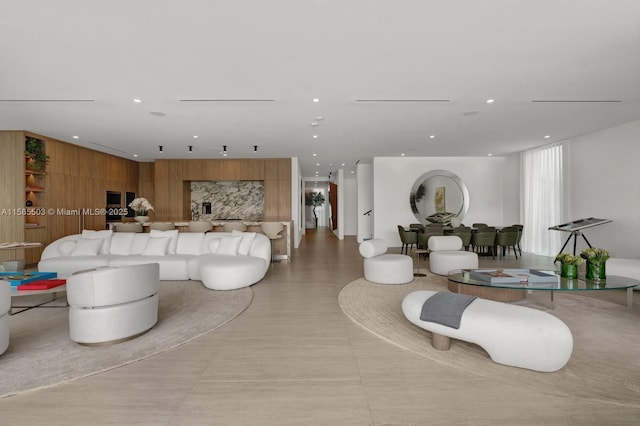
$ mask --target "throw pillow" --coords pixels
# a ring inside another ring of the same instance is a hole
[[[78,239],[74,248],[70,255],[73,256],[93,256],[97,255],[100,248],[103,242],[103,239],[86,239],[82,238]]]
[[[74,249],[76,245],[76,241],[68,240],[60,243],[58,247],[59,253],[63,256],[70,256]]]
[[[217,253],[218,248],[220,245],[220,238],[214,238],[210,240],[208,244],[208,251],[213,254]]]
[[[233,229],[232,234],[234,236],[241,236],[242,240],[238,249],[238,254],[243,255],[248,255],[256,235],[256,232],[241,232]]]
[[[99,250],[99,254],[108,254],[110,246],[111,238],[113,231],[111,230],[103,230],[99,231],[91,230],[83,230],[81,235],[83,239],[100,239],[102,243]]]
[[[150,239],[155,238],[170,238],[167,253],[170,254],[175,254],[176,252],[178,237],[178,229],[174,230],[163,231],[155,230],[150,230]]]
[[[142,254],[146,256],[164,256],[167,252],[168,246],[170,242],[170,238],[149,238],[146,246]]]
[[[229,237],[220,237],[220,244],[215,254],[233,255],[234,256],[238,254],[238,249],[241,243],[242,237],[236,236],[238,237],[233,236]]]

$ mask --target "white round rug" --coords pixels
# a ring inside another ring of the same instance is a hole
[[[223,325],[242,313],[252,303],[253,291],[249,287],[236,290],[224,291],[208,290],[200,281],[161,281],[159,295],[158,322],[153,328],[143,335],[131,340],[108,346],[87,347],[72,342],[69,337],[68,324],[68,308],[37,308],[10,316],[10,345],[6,353],[0,356],[0,398],[57,384],[106,371],[162,352],[190,341]],[[67,302],[63,298],[49,305],[63,305]],[[25,302],[18,299],[19,304]]]

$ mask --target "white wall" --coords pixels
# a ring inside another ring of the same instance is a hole
[[[504,157],[504,165],[503,190],[503,225],[521,224],[520,211],[520,154],[518,153],[510,156]]]
[[[357,235],[358,229],[358,188],[357,181],[354,175],[349,175],[344,177],[344,235]]]
[[[303,181],[301,175],[301,170],[298,159],[297,157],[292,157],[291,160],[291,203],[292,209],[291,213],[292,221],[292,239],[294,248],[298,248],[302,238],[304,224],[302,211],[304,207],[303,187]]]
[[[515,172],[512,164],[502,157],[375,157],[373,161],[373,180],[375,184],[373,190],[374,220],[374,237],[385,239],[390,246],[401,246],[396,225],[408,225],[417,221],[410,208],[409,195],[414,182],[423,174],[431,170],[447,170],[459,176],[467,186],[470,194],[469,211],[462,222],[469,225],[475,222],[482,222],[497,226],[502,226],[514,223],[511,216],[513,207],[509,207],[509,223],[504,222],[505,207],[503,183],[507,180],[518,180],[519,174],[511,175]]]
[[[375,212],[372,211],[368,216],[363,214],[373,209],[373,166],[370,164],[359,164],[357,167],[357,216],[358,223],[357,236],[357,241],[360,242],[373,237],[373,216]]]
[[[640,120],[575,138],[571,142],[569,164],[570,183],[569,192],[572,220],[589,217],[612,219],[612,223],[585,229],[584,234],[592,246],[607,249],[617,257],[625,257],[640,258],[640,168],[639,164],[640,152]],[[578,238],[578,252],[587,246],[583,238]]]

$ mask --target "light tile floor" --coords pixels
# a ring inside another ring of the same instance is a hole
[[[521,389],[516,382],[510,386],[435,364],[377,338],[353,323],[342,312],[336,299],[343,286],[362,276],[362,263],[354,236],[339,242],[331,233],[322,229],[307,234],[290,263],[275,263],[264,280],[253,287],[254,299],[248,310],[227,325],[193,342],[151,358],[101,374],[51,388],[0,400],[0,424],[93,425],[97,424],[160,425],[566,425],[640,424],[640,409],[590,402]],[[528,255],[516,262],[512,254],[503,260],[481,259],[481,266],[508,266],[552,268],[552,259]],[[625,293],[617,292],[603,296],[624,305]]]

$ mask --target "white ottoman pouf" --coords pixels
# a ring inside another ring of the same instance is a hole
[[[437,340],[442,346],[442,339],[454,338],[476,344],[483,348],[496,363],[544,372],[552,372],[560,369],[569,361],[573,348],[573,338],[571,332],[564,322],[550,314],[530,308],[477,298],[468,305],[462,314],[458,329],[432,322],[422,321],[420,317],[424,303],[438,292],[430,291],[417,291],[406,295],[402,303],[402,310],[406,318],[414,324],[434,334],[434,347]]]
[[[439,275],[448,275],[450,271],[462,269],[478,269],[478,254],[462,250],[462,240],[457,236],[433,236],[428,240],[429,256],[429,267],[432,272]]]
[[[200,277],[205,287],[215,290],[232,290],[247,287],[259,281],[264,277],[266,269],[269,267],[268,261],[263,258],[249,256],[215,255],[209,255],[207,258],[212,261],[204,262],[200,262]]]
[[[0,354],[4,353],[8,349],[9,343],[10,328],[9,319],[9,312],[11,308],[11,287],[9,282],[0,279]]]
[[[404,284],[413,281],[413,260],[408,256],[400,254],[386,254],[387,246],[383,239],[372,239],[361,243],[359,247],[360,254],[364,257],[364,277],[368,281],[380,284]]]

